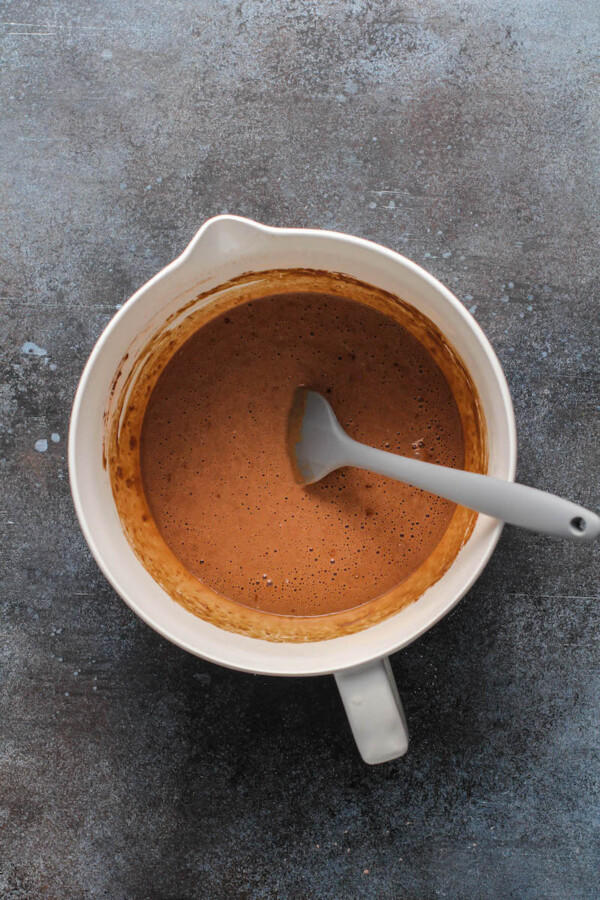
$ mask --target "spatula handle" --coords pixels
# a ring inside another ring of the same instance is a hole
[[[416,460],[363,445],[344,435],[344,453],[347,465],[357,466],[407,483],[477,511],[530,530],[582,542],[591,541],[600,536],[600,516],[572,502],[534,488],[479,474]]]

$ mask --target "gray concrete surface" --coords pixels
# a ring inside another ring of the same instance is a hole
[[[598,551],[508,530],[480,582],[446,620],[393,660],[411,726],[412,744],[407,758],[369,770],[358,759],[332,679],[276,680],[228,672],[184,654],[137,621],[97,571],[77,527],[68,489],[66,444],[70,406],[81,369],[102,328],[132,291],[180,252],[205,217],[227,210],[276,224],[340,229],[380,241],[418,261],[450,286],[486,329],[507,372],[519,422],[521,479],[598,508],[600,497],[598,243],[599,173],[599,7],[591,0],[508,2],[502,0],[183,2],[16,0],[0,7],[2,102],[2,244],[0,417],[2,634],[0,708],[2,736],[0,896],[12,900],[57,898],[191,900],[343,898],[598,898],[600,677]]]

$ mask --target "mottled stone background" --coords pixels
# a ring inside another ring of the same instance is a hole
[[[398,0],[268,0],[251,2],[8,0],[0,8],[2,103],[1,451],[2,745],[0,889],[1,898],[89,898],[173,900],[397,898],[597,898],[600,861],[599,776],[600,677],[598,551],[507,529],[489,566],[475,588],[443,623],[392,660],[410,721],[412,742],[407,758],[372,769],[358,759],[332,678],[279,680],[229,672],[188,656],[138,621],[102,578],[79,532],[69,495],[66,452],[69,413],[77,380],[91,348],[113,313],[136,288],[179,253],[206,217],[228,210],[274,224],[340,229],[382,242],[414,259],[449,285],[487,331],[507,373],[519,422],[521,479],[598,508],[600,497],[598,242],[599,174],[600,11],[596,0]]]

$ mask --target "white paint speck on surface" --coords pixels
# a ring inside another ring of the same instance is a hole
[[[111,60],[113,57],[113,52],[109,49],[104,49],[101,54],[102,59],[105,60]]]
[[[26,355],[35,356],[47,356],[47,350],[39,346],[33,342],[28,341],[23,344],[21,348],[21,352]]]
[[[39,452],[46,452],[48,448],[48,443],[47,439],[41,439],[35,442],[35,450]]]
[[[51,441],[55,443],[58,443],[60,440],[60,435],[57,433],[52,433],[51,436]]]

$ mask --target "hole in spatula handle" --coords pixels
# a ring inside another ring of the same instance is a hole
[[[584,518],[580,516],[578,516],[571,519],[570,525],[574,534],[583,534],[587,528],[587,524]]]

